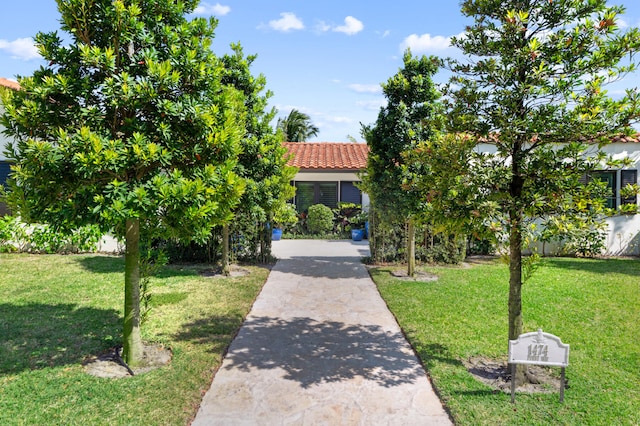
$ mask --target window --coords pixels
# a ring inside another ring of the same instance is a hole
[[[608,191],[605,206],[608,208],[614,209],[617,207],[616,202],[616,171],[599,171],[593,173],[592,176],[593,179],[597,179],[601,181],[606,183]]]
[[[620,182],[620,187],[621,189],[629,185],[637,184],[638,182],[637,174],[637,170],[621,170],[620,173],[621,177]],[[632,197],[622,198],[621,201],[621,205],[628,204],[637,204],[637,196],[630,196]]]
[[[0,187],[5,186],[6,188],[6,182],[10,172],[10,163],[6,161],[0,161]],[[7,214],[11,214],[7,207],[4,203],[0,202],[0,217]]]
[[[341,182],[340,195],[340,201],[345,202],[357,204],[362,204],[362,198],[360,190],[355,186],[354,182],[345,181]]]
[[[609,191],[606,201],[606,207],[614,209],[622,205],[629,204],[637,204],[637,196],[633,196],[624,198],[620,195],[620,190],[628,185],[638,184],[638,179],[637,170],[614,170],[610,171],[598,171],[592,172],[588,177],[592,179],[598,179],[603,182],[605,182]]]
[[[9,162],[5,161],[0,161],[0,185],[5,185],[6,187],[6,182],[10,172],[10,166]]]
[[[318,203],[323,204],[331,208],[337,208],[337,182],[323,182],[318,184],[318,198],[317,196]]]
[[[331,208],[336,208],[338,200],[338,187],[337,182],[295,182],[296,189],[295,204],[298,212],[306,212],[311,205],[318,204],[323,204]]]
[[[312,182],[296,182],[296,191],[295,200],[296,210],[299,212],[306,212],[308,209],[308,207],[314,204],[315,196],[315,184]]]

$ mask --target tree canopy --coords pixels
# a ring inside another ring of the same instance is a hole
[[[366,172],[363,176],[363,187],[370,196],[373,209],[384,212],[384,217],[411,221],[407,240],[408,266],[409,275],[413,275],[414,254],[413,245],[414,238],[412,217],[419,212],[421,203],[418,194],[404,185],[409,172],[403,156],[405,151],[415,148],[419,142],[429,140],[435,136],[441,127],[440,107],[438,101],[440,94],[431,78],[438,71],[439,61],[434,57],[414,57],[409,50],[403,56],[404,66],[397,73],[382,84],[383,92],[387,100],[387,105],[381,108],[376,121],[373,125],[363,126],[362,133],[370,148]]]
[[[288,142],[302,142],[306,141],[310,138],[316,136],[320,129],[312,123],[310,117],[306,114],[296,109],[292,109],[287,117],[278,119],[277,128],[281,130],[284,136],[284,140]]]
[[[49,63],[29,77],[18,78],[23,90],[3,96],[6,112],[2,120],[8,132],[17,142],[8,154],[15,163],[12,175],[14,196],[22,201],[21,215],[63,228],[71,228],[88,223],[96,223],[126,238],[124,359],[134,365],[142,358],[139,330],[139,234],[201,239],[208,237],[212,227],[229,221],[244,189],[244,181],[235,172],[245,126],[246,109],[240,91],[223,83],[224,63],[210,50],[217,20],[197,18],[189,21],[184,17],[196,7],[198,1],[146,0],[57,0],[66,41],[55,32],[38,34],[35,38],[40,54]]]
[[[451,41],[470,59],[448,61],[453,77],[446,93],[450,131],[470,135],[477,143],[485,142],[495,147],[496,155],[487,155],[479,174],[473,179],[486,204],[481,217],[495,219],[494,225],[507,233],[510,252],[509,338],[515,340],[522,332],[522,250],[526,228],[530,220],[568,208],[587,213],[592,204],[579,196],[580,178],[588,169],[607,166],[602,155],[590,156],[584,143],[602,143],[619,134],[632,132],[631,124],[639,118],[637,90],[630,88],[623,97],[611,97],[604,88],[607,83],[620,80],[626,73],[635,70],[635,58],[640,46],[640,31],[634,28],[622,29],[618,24],[623,7],[609,6],[602,0],[503,1],[491,0],[466,0],[461,5],[462,13],[474,20],[465,33]]]

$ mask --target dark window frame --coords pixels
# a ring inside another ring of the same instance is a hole
[[[296,210],[300,213],[307,213],[309,205],[320,204],[324,204],[332,208],[336,208],[338,204],[339,192],[339,181],[295,181],[294,184],[296,188],[295,204]],[[328,202],[326,198],[331,197],[331,194],[325,195],[322,191],[322,186],[333,186],[334,192],[333,200]],[[313,188],[313,193],[312,202],[309,201],[310,197],[306,196],[307,194],[301,198],[301,192],[299,188],[306,188],[307,192],[310,187]]]
[[[638,169],[618,169],[616,170],[596,170],[589,173],[583,183],[586,183],[592,179],[599,179],[607,183],[610,193],[606,200],[606,207],[616,209],[621,206],[629,204],[637,205],[638,201],[636,196],[623,198],[620,193],[621,189],[625,187],[628,184],[638,184]]]

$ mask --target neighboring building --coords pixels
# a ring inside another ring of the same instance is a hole
[[[296,188],[296,195],[294,199],[297,211],[304,212],[313,204],[324,204],[333,208],[337,207],[339,202],[348,202],[368,206],[369,198],[359,190],[356,185],[360,180],[358,173],[366,167],[368,151],[368,146],[363,143],[335,143],[321,142],[317,143],[303,142],[287,142],[283,144],[291,155],[288,164],[298,168],[299,170],[292,183]]]
[[[631,160],[631,165],[623,169],[617,170],[602,170],[591,173],[591,177],[597,177],[607,182],[611,191],[607,203],[607,207],[616,209],[624,204],[633,204],[638,205],[638,196],[625,199],[621,197],[620,190],[628,184],[640,184],[640,132],[630,138],[625,136],[614,139],[610,144],[601,147],[602,151],[617,160],[627,158]],[[620,214],[606,219],[608,230],[606,255],[640,255],[640,214]],[[496,153],[496,146],[490,143],[485,143],[477,145],[477,152]],[[545,252],[552,252],[555,248],[552,243]]]
[[[4,128],[0,123],[0,185],[5,185],[7,179],[10,171],[10,165],[4,154],[5,147],[10,143],[10,139],[3,134]],[[18,83],[4,78],[0,77],[0,90],[4,90],[5,87],[13,90],[19,90],[20,87]],[[0,216],[8,213],[6,206],[2,203],[0,203]],[[0,101],[0,116],[5,112],[2,104]]]
[[[614,159],[630,159],[632,164],[628,167],[621,170],[609,170],[597,172],[608,182],[611,191],[611,196],[608,201],[609,207],[616,208],[623,204],[638,204],[638,196],[625,199],[620,197],[620,189],[628,184],[640,184],[640,132],[633,137],[623,137],[615,139],[611,144],[605,146],[601,149],[608,154],[612,155]],[[640,214],[627,214],[610,217],[606,220],[609,227],[609,234],[607,240],[607,254],[616,255],[640,255]]]

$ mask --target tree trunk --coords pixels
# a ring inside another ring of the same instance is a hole
[[[412,278],[415,274],[415,266],[416,262],[415,255],[415,224],[413,218],[409,218],[407,222],[407,275]]]
[[[224,224],[222,232],[222,271],[223,275],[228,276],[230,275],[230,271],[229,236],[229,224]]]
[[[379,262],[378,244],[377,233],[377,219],[376,212],[372,205],[370,205],[369,220],[369,233],[368,238],[371,258],[372,262]]]
[[[128,365],[133,366],[141,364],[143,356],[143,347],[140,332],[140,254],[139,250],[140,232],[140,224],[139,219],[127,219],[126,224],[125,245],[125,296],[124,315],[123,338],[123,351],[122,358]]]
[[[516,340],[522,334],[523,328],[522,305],[522,235],[520,226],[521,218],[519,213],[512,211],[510,215],[511,222],[510,237],[509,285],[509,303],[508,301],[509,315],[508,321],[509,327],[509,340]],[[517,364],[515,377],[511,379],[516,381],[516,386],[523,384],[526,380],[526,365],[521,364]]]

